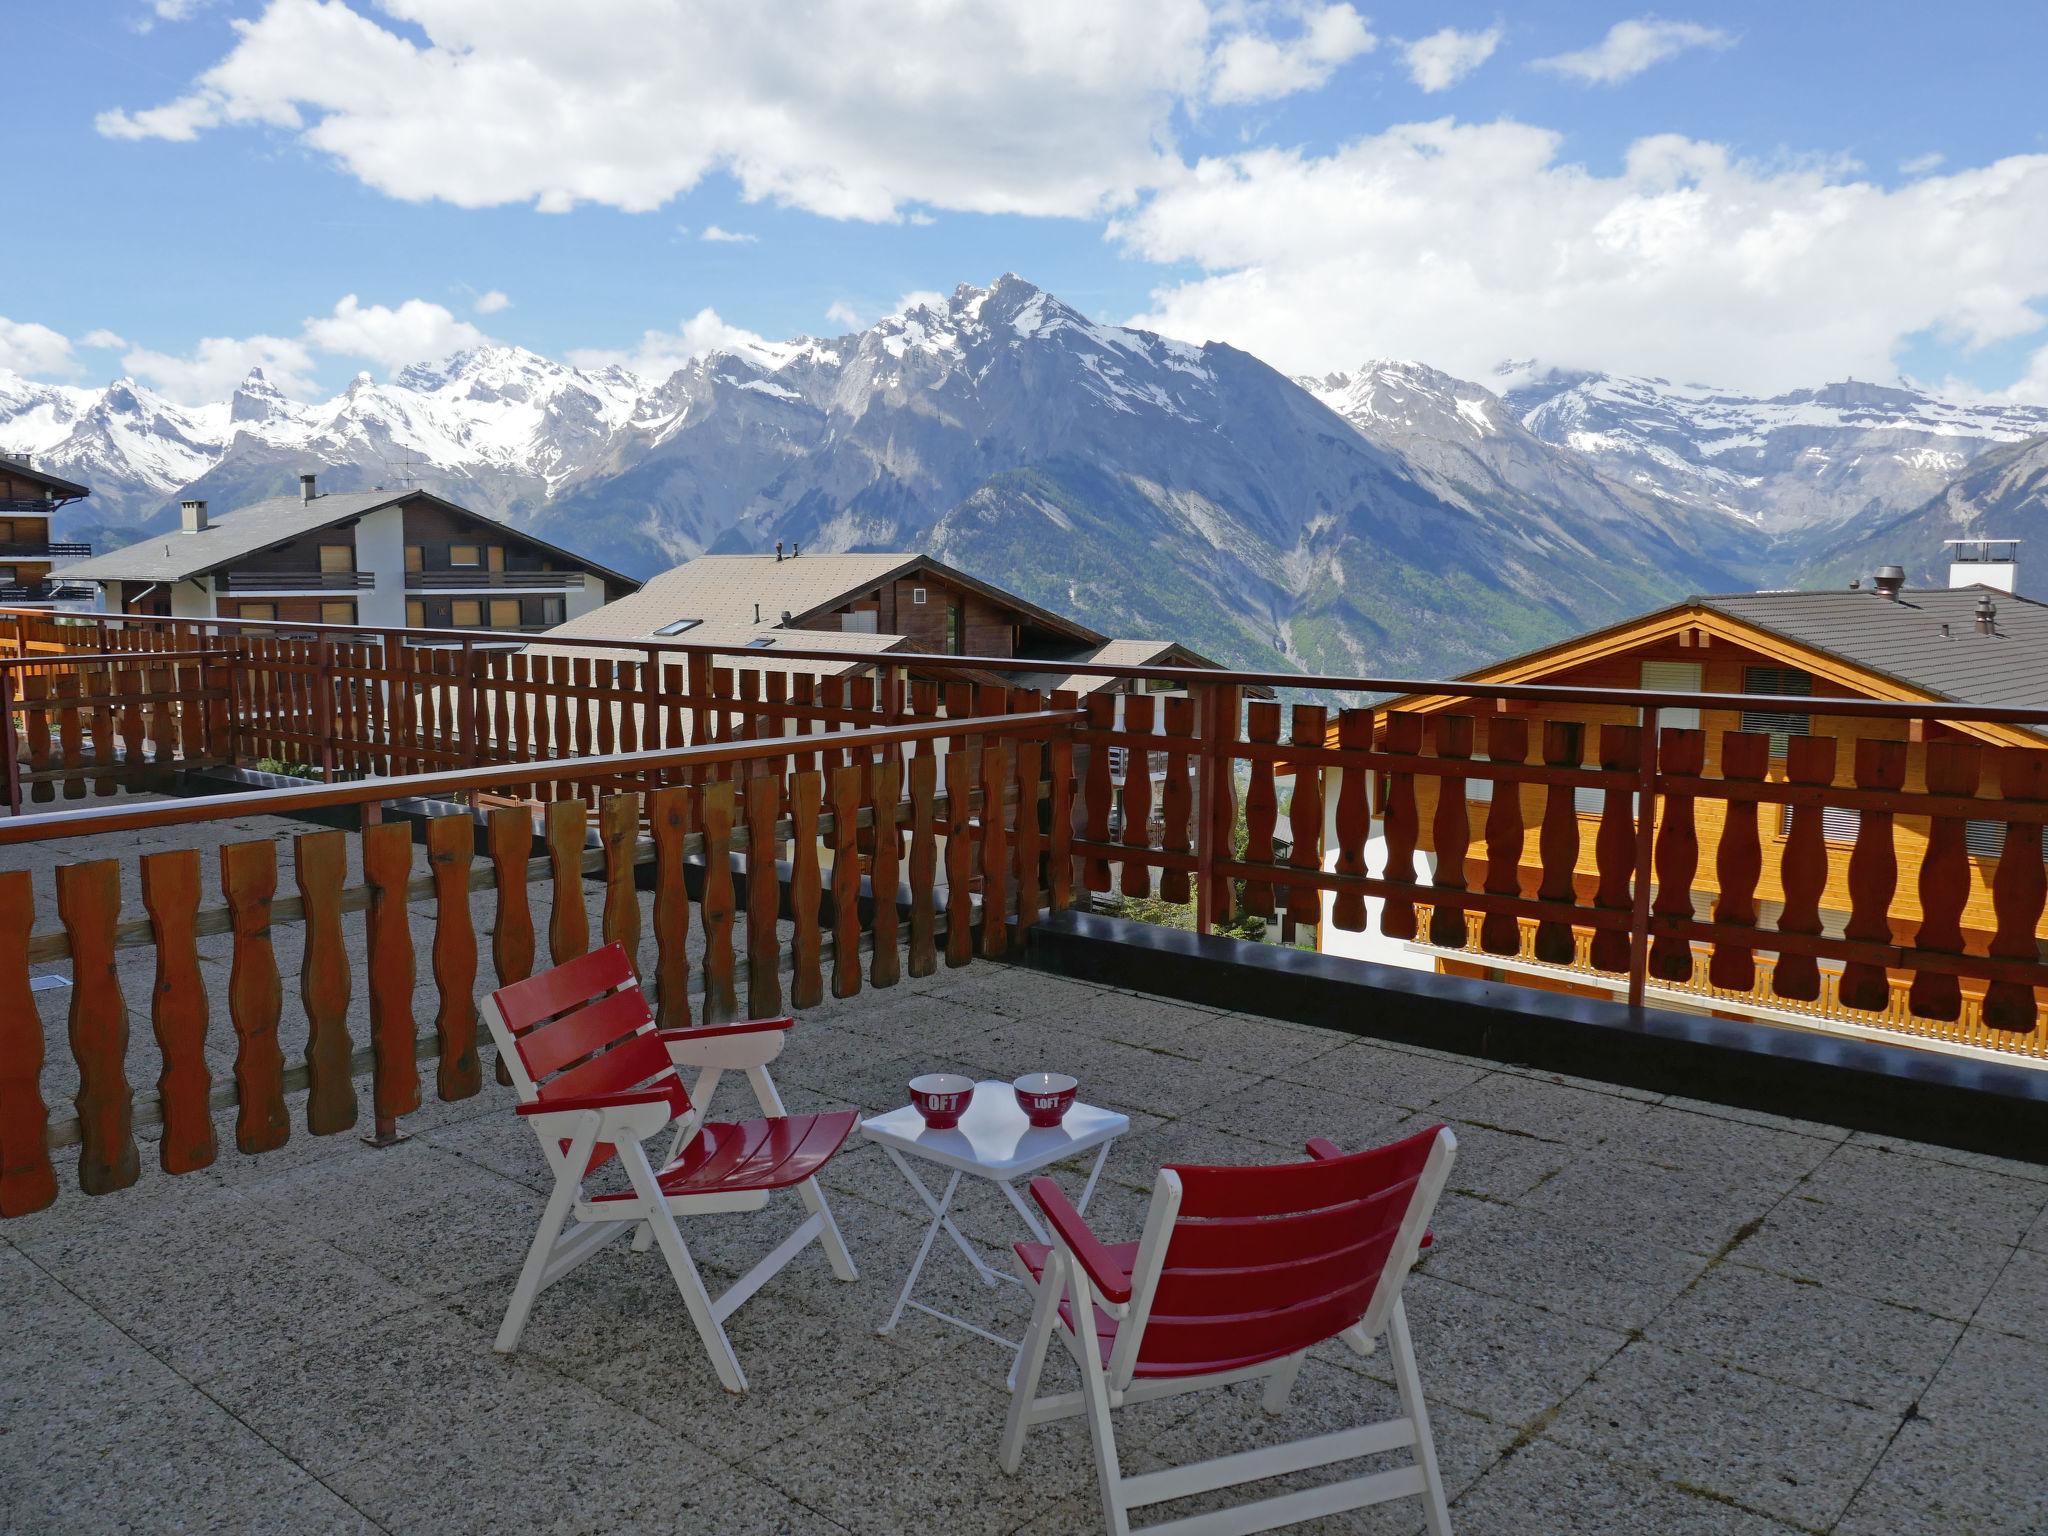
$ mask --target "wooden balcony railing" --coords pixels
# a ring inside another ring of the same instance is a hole
[[[1660,727],[1667,709],[1738,718],[1749,696],[1070,664],[1064,671],[1144,685],[1164,680],[1185,693],[1090,696],[1084,718],[1017,738],[1016,755],[1072,765],[1071,877],[1079,889],[1186,903],[1202,932],[1243,910],[1362,934],[1372,900],[1381,936],[1480,955],[1520,955],[1525,921],[1536,958],[1622,977],[1638,1006],[1650,981],[1688,983],[1703,952],[1713,987],[1801,1006],[1823,998],[1822,961],[1839,970],[1831,1006],[1905,1039],[1963,1019],[1967,985],[1983,1046],[2028,1057],[2048,1054],[2042,1009],[2048,749],[2015,743],[2048,731],[2048,710],[1803,698],[1816,735],[1792,738],[1781,761],[1764,734]],[[1040,714],[1035,694],[942,679],[1044,669],[1043,661],[891,653],[866,659],[869,675],[818,677],[782,668],[847,663],[846,653],[778,644],[770,657],[678,641],[545,641],[545,650],[509,654],[490,632],[391,631],[308,625],[311,641],[271,639],[244,624],[0,616],[0,643],[34,655],[125,642],[229,649],[228,749],[239,760],[278,756],[315,765],[329,777],[491,770],[474,782],[542,801],[647,787],[639,775],[592,778],[557,771],[564,759],[810,737],[829,760],[839,733],[953,718]],[[1428,697],[1430,709],[1333,708],[1323,702],[1244,698],[1251,686]],[[2006,829],[1998,855],[1972,854],[1973,825]],[[1858,813],[1846,844],[1829,832],[1845,810]],[[1122,784],[1111,783],[1109,747],[1126,754]],[[1590,796],[1600,812],[1583,828],[1579,803]],[[1282,827],[1280,783],[1294,779]],[[1597,708],[1607,723],[1567,718]]]
[[[580,572],[473,569],[410,570],[404,576],[407,591],[437,593],[452,591],[519,589],[561,591],[583,587],[587,578]]]
[[[374,573],[362,571],[259,571],[241,570],[226,574],[223,590],[229,595],[243,595],[255,593],[314,593],[366,590],[375,586]]]

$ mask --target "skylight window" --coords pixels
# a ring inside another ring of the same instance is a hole
[[[677,620],[661,627],[655,631],[656,636],[667,637],[681,634],[700,625],[703,620],[691,618]]]
[[[747,642],[746,648],[753,649],[767,648],[773,645],[774,641],[769,638],[757,638]]]

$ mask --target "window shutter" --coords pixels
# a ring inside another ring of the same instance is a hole
[[[1789,737],[1810,735],[1810,714],[1802,711],[1756,709],[1742,711],[1741,726],[1742,731],[1766,734],[1771,738],[1771,755],[1778,758],[1787,754]],[[1813,690],[1811,675],[1797,669],[1766,667],[1745,667],[1742,692],[1749,695],[1780,697],[1811,697]]]

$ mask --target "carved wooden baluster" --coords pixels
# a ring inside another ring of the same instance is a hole
[[[178,675],[174,668],[151,668],[147,674],[151,702],[147,730],[148,760],[154,764],[170,765],[178,757],[180,748],[178,718],[174,705],[177,695],[175,680]],[[195,761],[204,755],[201,741],[195,735],[187,735],[184,750],[187,757]],[[198,675],[194,668],[195,682]]]
[[[549,927],[550,961],[557,966],[589,951],[588,918],[584,900],[582,865],[589,810],[579,798],[550,801],[545,810],[545,838],[552,869],[552,897]]]
[[[272,943],[271,910],[277,883],[275,843],[254,840],[220,848],[221,883],[232,921],[233,949],[228,996],[229,1013],[239,1043],[233,1069],[239,1097],[236,1131],[237,1148],[248,1155],[284,1146],[290,1133],[283,1083],[284,1060],[277,1036],[283,992]]]
[[[1967,848],[1967,817],[1933,816],[1917,881],[1923,916],[1913,947],[1922,952],[1959,956],[1964,953],[1962,918],[1972,888],[1972,871]],[[1928,743],[1925,756],[1925,785],[1930,795],[1970,798],[1977,794],[1981,768],[1981,748],[1974,743],[1953,740]],[[1912,1014],[1921,1018],[1954,1022],[1961,1017],[1960,979],[1956,974],[1927,970],[1914,971],[1907,1001]]]
[[[135,771],[145,762],[144,748],[145,730],[142,703],[146,685],[141,674],[133,669],[124,669],[116,674],[114,691],[125,700],[120,706],[118,730],[124,769],[124,782],[136,785]]]
[[[1419,817],[1414,772],[1399,768],[1388,771],[1382,811],[1387,859],[1383,878],[1390,884],[1417,889],[1415,857],[1419,841]],[[1389,755],[1419,756],[1422,742],[1423,716],[1410,712],[1390,711],[1385,718],[1384,749]],[[1418,936],[1416,904],[1406,896],[1389,896],[1382,907],[1381,933],[1388,937],[1411,941]]]
[[[56,1174],[47,1146],[48,1109],[39,1086],[45,1050],[43,1030],[31,989],[28,955],[35,915],[32,879],[28,870],[0,870],[0,1217],[15,1217],[46,1208],[57,1198]]]
[[[1048,749],[1047,770],[1049,794],[1047,871],[1048,875],[1047,901],[1052,912],[1064,911],[1071,905],[1074,874],[1072,846],[1075,815],[1072,736],[1068,728],[1059,728],[1053,736]],[[1054,692],[1049,702],[1051,709],[1077,708],[1078,699],[1069,691]]]
[[[1008,947],[1007,914],[1009,874],[1006,793],[1013,777],[1012,744],[1007,737],[992,739],[983,750],[982,863],[983,895],[981,953],[986,956],[1001,955]],[[1125,862],[1125,883],[1128,891],[1131,865]],[[1149,890],[1149,872],[1143,872]]]
[[[86,694],[93,702],[90,720],[92,762],[103,771],[92,780],[93,793],[99,796],[111,795],[116,787],[112,772],[115,760],[114,744],[114,712],[109,700],[113,697],[112,680],[104,671],[95,671],[86,677]]]
[[[1289,867],[1319,876],[1321,871],[1323,820],[1322,768],[1320,763],[1296,761],[1288,818],[1290,836]],[[1292,712],[1290,739],[1293,745],[1320,750],[1327,742],[1327,709],[1318,705],[1296,704]],[[1313,926],[1321,919],[1320,886],[1312,881],[1291,883],[1284,888],[1283,905],[1288,916],[1296,925]]]
[[[1717,936],[1709,966],[1709,982],[1717,989],[1747,994],[1757,985],[1753,935],[1759,920],[1757,890],[1762,868],[1758,801],[1729,798],[1725,803],[1725,817],[1716,856],[1716,880],[1719,891],[1711,916],[1717,927],[1741,932]],[[1762,733],[1723,731],[1721,756],[1722,778],[1732,784],[1761,784],[1769,767],[1770,737]]]
[[[1571,783],[1557,782],[1547,785],[1538,841],[1541,878],[1537,896],[1546,903],[1577,905],[1576,869],[1580,844],[1575,788]],[[1544,721],[1542,743],[1543,761],[1551,768],[1583,768],[1584,759],[1584,724],[1570,721]],[[1572,923],[1545,918],[1536,924],[1532,952],[1537,959],[1554,964],[1570,964],[1576,959],[1576,942]]]
[[[80,681],[76,675],[65,675],[54,680],[54,697],[63,705],[57,717],[61,767],[66,771],[62,783],[62,796],[66,799],[84,798],[88,787],[81,774],[83,762],[83,713],[78,701],[81,697]]]
[[[308,1077],[307,1128],[313,1135],[327,1135],[350,1129],[357,1121],[358,1107],[352,1076],[352,1045],[347,1020],[352,987],[351,967],[342,932],[342,897],[347,875],[346,834],[338,829],[298,834],[294,840],[294,876],[304,915],[305,934],[299,981],[300,999],[309,1024],[304,1056]]]
[[[410,826],[402,820],[366,826],[361,833],[363,870],[370,897],[367,911],[369,1024],[373,1054],[373,1110],[381,1135],[399,1116],[416,1110],[420,1103],[413,996],[417,967],[408,916],[408,889],[412,859]]]
[[[49,772],[56,764],[51,723],[53,711],[54,692],[50,679],[40,676],[27,676],[20,680],[20,694],[27,747],[27,766],[31,773],[41,774]],[[49,802],[56,797],[56,784],[46,779],[38,779],[29,786],[29,798],[36,802]]]
[[[821,966],[819,832],[823,777],[818,771],[793,775],[790,784],[793,836],[790,900],[793,921],[791,1006],[801,1009],[817,1006],[824,996]]]
[[[492,931],[493,969],[497,989],[530,977],[537,948],[527,884],[527,867],[532,853],[533,831],[531,813],[524,805],[493,809],[487,821],[488,845],[496,880],[496,909]],[[502,1085],[510,1085],[512,1077],[501,1055],[495,1063],[496,1080]]]
[[[1635,790],[1627,785],[1612,785],[1605,790],[1600,821],[1595,840],[1596,888],[1593,905],[1597,910],[1620,914],[1625,921],[1631,913],[1636,831]],[[1603,771],[1636,774],[1641,766],[1642,728],[1634,725],[1602,724],[1600,732],[1600,760]],[[1589,961],[1598,970],[1626,973],[1630,965],[1630,938],[1625,926],[1597,928],[1590,939]]]
[[[608,750],[629,754],[640,751],[640,677],[638,663],[619,662],[613,687],[617,696],[605,704],[606,713],[615,719],[616,741]]]
[[[1337,843],[1334,871],[1337,875],[1363,878],[1369,874],[1364,850],[1370,833],[1370,770],[1360,763],[1348,761],[1341,766],[1338,794],[1333,817]],[[1370,752],[1372,745],[1373,715],[1370,709],[1345,709],[1338,716],[1337,733],[1339,751],[1349,754]],[[1365,896],[1361,891],[1339,889],[1333,896],[1330,912],[1333,926],[1347,932],[1364,932],[1368,921]]]
[[[200,859],[196,848],[146,854],[140,861],[142,900],[152,922],[155,966],[151,1014],[162,1062],[158,1088],[163,1124],[158,1157],[165,1173],[180,1174],[213,1164],[218,1152],[209,1099],[212,1081],[204,1052],[209,1013],[196,945],[196,924],[200,895]]]
[[[658,1024],[663,1028],[686,1028],[692,1023],[688,992],[688,895],[683,849],[689,823],[688,788],[675,784],[648,793],[647,816],[654,847],[654,896],[652,906],[652,927],[655,944],[654,987]]]
[[[935,810],[938,759],[932,754],[928,748],[910,761],[908,774],[911,815],[908,867],[910,910],[907,969],[912,978],[932,975],[937,969],[935,896],[937,867],[937,840]]]
[[[635,868],[640,809],[640,795],[627,791],[605,797],[600,808],[600,838],[604,854],[606,883],[602,914],[603,941],[621,945],[637,978],[640,972],[639,957],[641,915]]]
[[[2048,899],[2048,866],[2043,865],[2042,822],[2012,819],[2007,822],[2004,844],[1991,888],[1997,928],[1987,950],[1993,959],[2037,962],[2044,899]],[[1981,1011],[1987,1029],[2024,1033],[2035,1030],[2039,1018],[2036,988],[2025,981],[1995,980],[1988,984]],[[2000,795],[2004,800],[2031,803],[2048,800],[2048,753],[2026,748],[2006,748],[1998,753]]]
[[[946,937],[946,960],[949,967],[968,965],[972,957],[971,902],[973,847],[970,824],[972,787],[979,775],[980,748],[956,746],[946,757],[947,819],[948,923]]]
[[[1108,843],[1112,794],[1110,747],[1098,741],[1089,745],[1085,790],[1086,841],[1100,845]],[[1092,732],[1112,732],[1115,727],[1116,696],[1100,692],[1087,699],[1088,729]],[[1082,882],[1084,889],[1096,893],[1107,893],[1111,888],[1110,865],[1102,855],[1091,853],[1082,858]]]
[[[57,907],[70,944],[73,982],[69,1020],[69,1041],[80,1076],[74,1103],[80,1128],[79,1181],[86,1194],[99,1195],[130,1186],[139,1178],[139,1154],[133,1133],[132,1093],[124,1066],[128,1035],[126,1007],[115,964],[114,939],[121,899],[116,860],[59,866],[56,871]]]
[[[1698,865],[1699,851],[1693,793],[1669,788],[1664,791],[1662,817],[1654,849],[1656,888],[1652,908],[1653,916],[1691,921],[1696,916],[1692,888]],[[1665,729],[1661,734],[1659,762],[1668,776],[1699,777],[1704,768],[1704,732],[1697,729]],[[1662,980],[1689,982],[1693,976],[1694,956],[1690,940],[1681,935],[1658,934],[1651,939],[1647,973]]]
[[[861,986],[860,931],[858,905],[861,874],[858,847],[858,823],[865,767],[856,763],[834,769],[830,783],[833,825],[832,895],[834,952],[832,986],[833,996],[840,998],[856,995]]]
[[[1489,895],[1517,897],[1521,894],[1520,870],[1524,833],[1520,781],[1495,778],[1492,782],[1484,832],[1488,858],[1484,888]],[[1489,760],[1526,763],[1528,744],[1528,722],[1525,717],[1496,714],[1489,719],[1487,742]],[[1480,946],[1486,953],[1518,956],[1521,948],[1520,923],[1513,913],[1484,913],[1480,923]]]
[[[1274,862],[1274,832],[1277,822],[1277,799],[1273,760],[1269,755],[1252,758],[1245,797],[1246,847],[1243,861],[1249,864],[1270,864]],[[1270,745],[1278,742],[1280,727],[1280,705],[1274,700],[1253,700],[1247,705],[1245,736],[1253,744]],[[1243,910],[1248,913],[1271,918],[1276,910],[1274,889],[1269,881],[1247,878],[1243,883]]]
[[[898,813],[903,767],[893,756],[876,765],[873,771],[873,793],[877,832],[871,870],[873,952],[871,957],[870,982],[875,988],[894,986],[901,977],[901,961],[898,950],[899,918],[897,902],[899,853]]]
[[[1122,810],[1121,845],[1142,855],[1150,846],[1150,823],[1153,798],[1149,751],[1142,745],[1134,743],[1125,747],[1125,771],[1121,794]],[[1141,692],[1123,698],[1123,731],[1127,736],[1142,737],[1151,735],[1154,721],[1154,698]],[[1120,893],[1127,897],[1148,897],[1152,890],[1152,867],[1140,857],[1125,857],[1121,862]]]
[[[780,1016],[783,1007],[780,977],[780,942],[778,926],[780,886],[775,857],[775,833],[781,782],[778,774],[762,774],[749,778],[744,804],[748,833],[746,898],[748,1014],[756,1018]]]
[[[1437,947],[1462,949],[1469,943],[1465,912],[1455,897],[1468,889],[1466,859],[1470,833],[1465,776],[1451,771],[1473,755],[1473,717],[1466,715],[1437,715],[1430,719],[1433,753],[1441,765],[1432,829],[1436,866],[1432,884],[1433,907],[1429,927],[1429,942]]]
[[[469,873],[474,854],[475,826],[467,812],[432,818],[427,825],[427,851],[437,904],[431,961],[438,994],[436,1029],[438,1052],[437,1091],[443,1102],[474,1096],[482,1087],[477,1042],[476,984],[479,952],[469,903]]]
[[[1171,854],[1192,855],[1192,817],[1194,808],[1190,764],[1194,747],[1195,703],[1192,697],[1178,696],[1162,700],[1163,730],[1168,742],[1165,751],[1165,776],[1161,792],[1162,848]],[[1193,899],[1190,871],[1168,867],[1160,872],[1159,893],[1161,900],[1184,905]]]
[[[1783,934],[1820,935],[1819,902],[1827,881],[1828,859],[1824,838],[1822,806],[1817,803],[1795,806],[1782,855],[1781,874],[1785,905],[1777,927]],[[1833,736],[1789,737],[1787,779],[1794,785],[1822,787],[1832,784],[1838,743]],[[1774,968],[1772,988],[1777,997],[1812,1002],[1820,997],[1820,976],[1816,956],[1782,951]]]
[[[731,858],[736,799],[731,779],[704,784],[699,794],[698,811],[701,818],[705,873],[700,911],[704,940],[703,974],[704,980],[703,1022],[710,1025],[731,1022],[737,1015],[733,930],[736,907]]]
[[[1848,939],[1891,946],[1893,939],[1889,909],[1897,886],[1898,867],[1893,838],[1893,812],[1861,810],[1847,872],[1851,911],[1844,932]],[[1897,793],[1904,787],[1908,745],[1903,741],[1863,738],[1856,742],[1854,761],[1855,782],[1858,788]],[[1869,1012],[1883,1012],[1893,1001],[1887,967],[1858,961],[1846,961],[1836,989],[1841,1005]]]

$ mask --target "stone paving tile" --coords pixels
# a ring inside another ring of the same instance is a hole
[[[1846,1141],[1852,1133],[1845,1128],[1819,1121],[1783,1116],[1739,1106],[1727,1105],[1708,1100],[1693,1099],[1683,1095],[1671,1095],[1661,1101],[1664,1107],[1683,1110],[1735,1123],[1787,1131],[1835,1142]]]
[[[1582,1147],[1591,1147],[1621,1134],[1651,1107],[1648,1099],[1568,1086],[1539,1077],[1497,1072],[1446,1097],[1433,1106],[1434,1113],[1444,1117]]]
[[[1917,1398],[1954,1347],[1964,1328],[1961,1323],[1924,1311],[1866,1299],[1838,1289],[1797,1282],[1736,1262],[1716,1266],[1645,1329],[1652,1342],[1719,1360],[1768,1378],[1893,1413],[1903,1413]]]
[[[1582,1451],[1591,1451],[1808,1529],[1824,1529],[1838,1518],[1890,1441],[1897,1417],[1730,1369],[1704,1357],[1637,1342],[1605,1365],[1546,1430],[1546,1436]]]
[[[1369,1097],[1421,1111],[1491,1075],[1491,1065],[1430,1053],[1418,1053],[1364,1040],[1329,1034],[1325,1037],[1343,1041],[1331,1050],[1306,1060],[1279,1066],[1273,1074],[1283,1079],[1321,1086],[1335,1081],[1356,1086]]]
[[[1973,1320],[1976,1325],[2025,1338],[2048,1346],[2048,1254],[2019,1248],[1994,1283]]]
[[[1734,1253],[1738,1261],[1794,1279],[1963,1320],[1975,1313],[2012,1251],[1977,1231],[1957,1229],[1934,1221],[1905,1221],[1851,1205],[1826,1203],[1797,1193],[1778,1204]]]
[[[1808,1177],[1802,1191],[1811,1197],[1888,1217],[1942,1226],[1947,1231],[1970,1227],[2005,1245],[2016,1244],[2048,1207],[2048,1183],[1851,1143],[1840,1148]]]
[[[1584,1226],[1553,1214],[1503,1207],[1492,1210],[1481,1224],[1428,1259],[1431,1275],[1492,1294],[1533,1304],[1597,1327],[1620,1329],[1640,1328],[1678,1296],[1706,1266],[1702,1257],[1634,1236],[1616,1242],[1613,1228]]]
[[[1632,1146],[1608,1146],[1583,1156],[1522,1197],[1519,1203],[1590,1225],[1606,1223],[1673,1248],[1710,1257],[1722,1250],[1745,1226],[1762,1218],[1781,1198],[1780,1192],[1712,1167],[1667,1168],[1642,1161]]]
[[[1813,1171],[1839,1145],[1839,1137],[1826,1137],[1734,1120],[1693,1109],[1673,1107],[1669,1102],[1652,1108],[1633,1121],[1614,1151],[1663,1167],[1684,1170],[1716,1170],[1769,1187],[1786,1189]]]
[[[2034,1162],[1945,1147],[1862,1131],[1852,1132],[1848,1139],[1850,1146],[1872,1148],[1899,1153],[1959,1167],[1983,1170],[2039,1183],[2048,1183],[2048,1163]]]
[[[1511,1202],[1520,1200],[1587,1154],[1574,1147],[1522,1133],[1510,1133],[1453,1120],[1450,1124],[1459,1145],[1447,1188],[1484,1199]],[[1427,1119],[1417,1116],[1416,1124],[1428,1124]]]
[[[1796,1528],[1634,1469],[1541,1439],[1501,1461],[1456,1503],[1452,1511],[1453,1529],[1462,1536],[1647,1536],[1789,1536]]]

